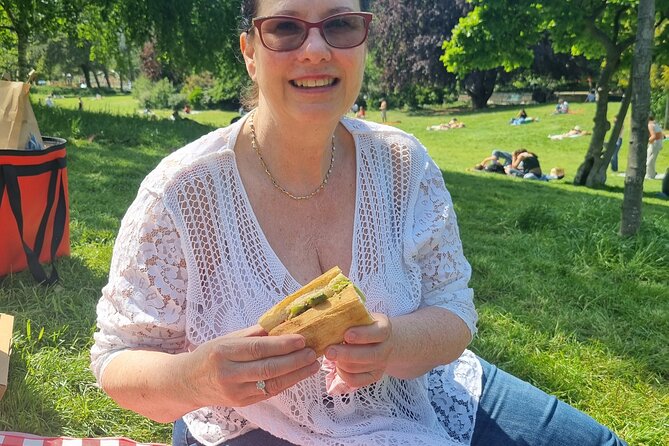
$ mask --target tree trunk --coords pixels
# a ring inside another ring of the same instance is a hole
[[[616,117],[616,122],[612,129],[607,143],[601,155],[598,159],[594,159],[592,167],[586,181],[586,186],[594,188],[601,187],[606,183],[607,175],[607,170],[614,152],[616,144],[621,132],[631,99],[633,83],[631,79],[628,87],[625,92],[619,111]],[[611,125],[607,123],[607,127]]]
[[[574,185],[586,185],[590,187],[600,186],[596,181],[591,181],[588,185],[588,178],[593,170],[599,170],[600,167],[605,137],[609,127],[607,116],[608,108],[609,87],[611,79],[618,67],[621,55],[620,51],[614,54],[607,54],[598,82],[598,96],[596,104],[596,109],[593,132],[588,150],[584,161],[579,167],[575,176]]]
[[[93,68],[91,71],[95,80],[96,84],[98,89],[102,88],[101,87],[98,76],[97,75],[97,70]]]
[[[90,78],[90,68],[88,64],[81,64],[80,67],[84,76],[87,88],[92,88],[92,86]]]
[[[119,76],[120,88],[120,92],[122,93],[124,92],[123,87],[123,77],[122,70],[119,70],[118,72]]]
[[[648,118],[650,110],[650,68],[652,60],[652,54],[654,34],[654,26],[655,4],[654,0],[640,0],[638,10],[638,22],[633,62],[632,131],[632,148],[629,155],[625,181],[620,230],[621,236],[634,236],[641,226],[643,186],[646,167],[645,163],[647,142],[649,137],[648,124]]]
[[[28,34],[21,31],[17,27],[17,37],[18,67],[18,81],[25,82],[27,78],[28,74],[27,49],[28,51]]]
[[[466,76],[464,81],[465,85],[465,90],[471,98],[473,109],[479,109],[486,108],[488,99],[490,98],[494,90],[498,74],[498,71],[496,70],[478,71],[472,72]]]
[[[110,82],[109,75],[108,71],[106,67],[103,67],[103,72],[105,80],[106,83],[108,88],[111,89],[112,87]]]

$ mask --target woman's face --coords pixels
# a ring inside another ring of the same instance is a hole
[[[331,47],[323,38],[318,29],[311,28],[306,39],[300,47],[292,51],[278,52],[270,50],[261,43],[257,28],[251,35],[241,34],[241,46],[248,72],[259,88],[259,106],[268,108],[277,116],[289,117],[304,122],[337,119],[348,111],[358,95],[362,82],[366,52],[366,43],[350,49],[339,49]],[[359,0],[258,0],[258,17],[281,15],[296,17],[309,22],[318,22],[336,13],[360,11]]]

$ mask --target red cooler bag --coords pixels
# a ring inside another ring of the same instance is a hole
[[[41,263],[51,263],[59,256],[69,255],[70,250],[69,229],[69,201],[66,162],[66,141],[62,139],[43,137],[46,149],[37,151],[11,150],[0,150],[0,277],[29,268],[35,280],[41,283],[52,284],[58,281],[58,275],[54,266],[48,275]]]

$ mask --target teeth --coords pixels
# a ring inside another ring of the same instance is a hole
[[[331,78],[326,79],[314,79],[300,80],[294,81],[295,85],[302,88],[311,88],[327,86],[331,85],[335,80]]]

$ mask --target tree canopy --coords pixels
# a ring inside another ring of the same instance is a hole
[[[375,62],[380,68],[380,80],[386,92],[399,92],[412,90],[417,86],[441,88],[454,83],[455,78],[447,72],[439,61],[441,43],[450,35],[450,31],[457,22],[468,11],[469,6],[466,0],[377,0],[372,3],[375,17],[371,39],[372,54]]]
[[[121,18],[126,25],[130,39],[140,47],[147,41],[154,41],[161,58],[173,67],[186,67],[193,71],[204,70],[217,71],[220,66],[233,67],[238,58],[237,20],[240,8],[240,0],[121,0],[117,2]]]

